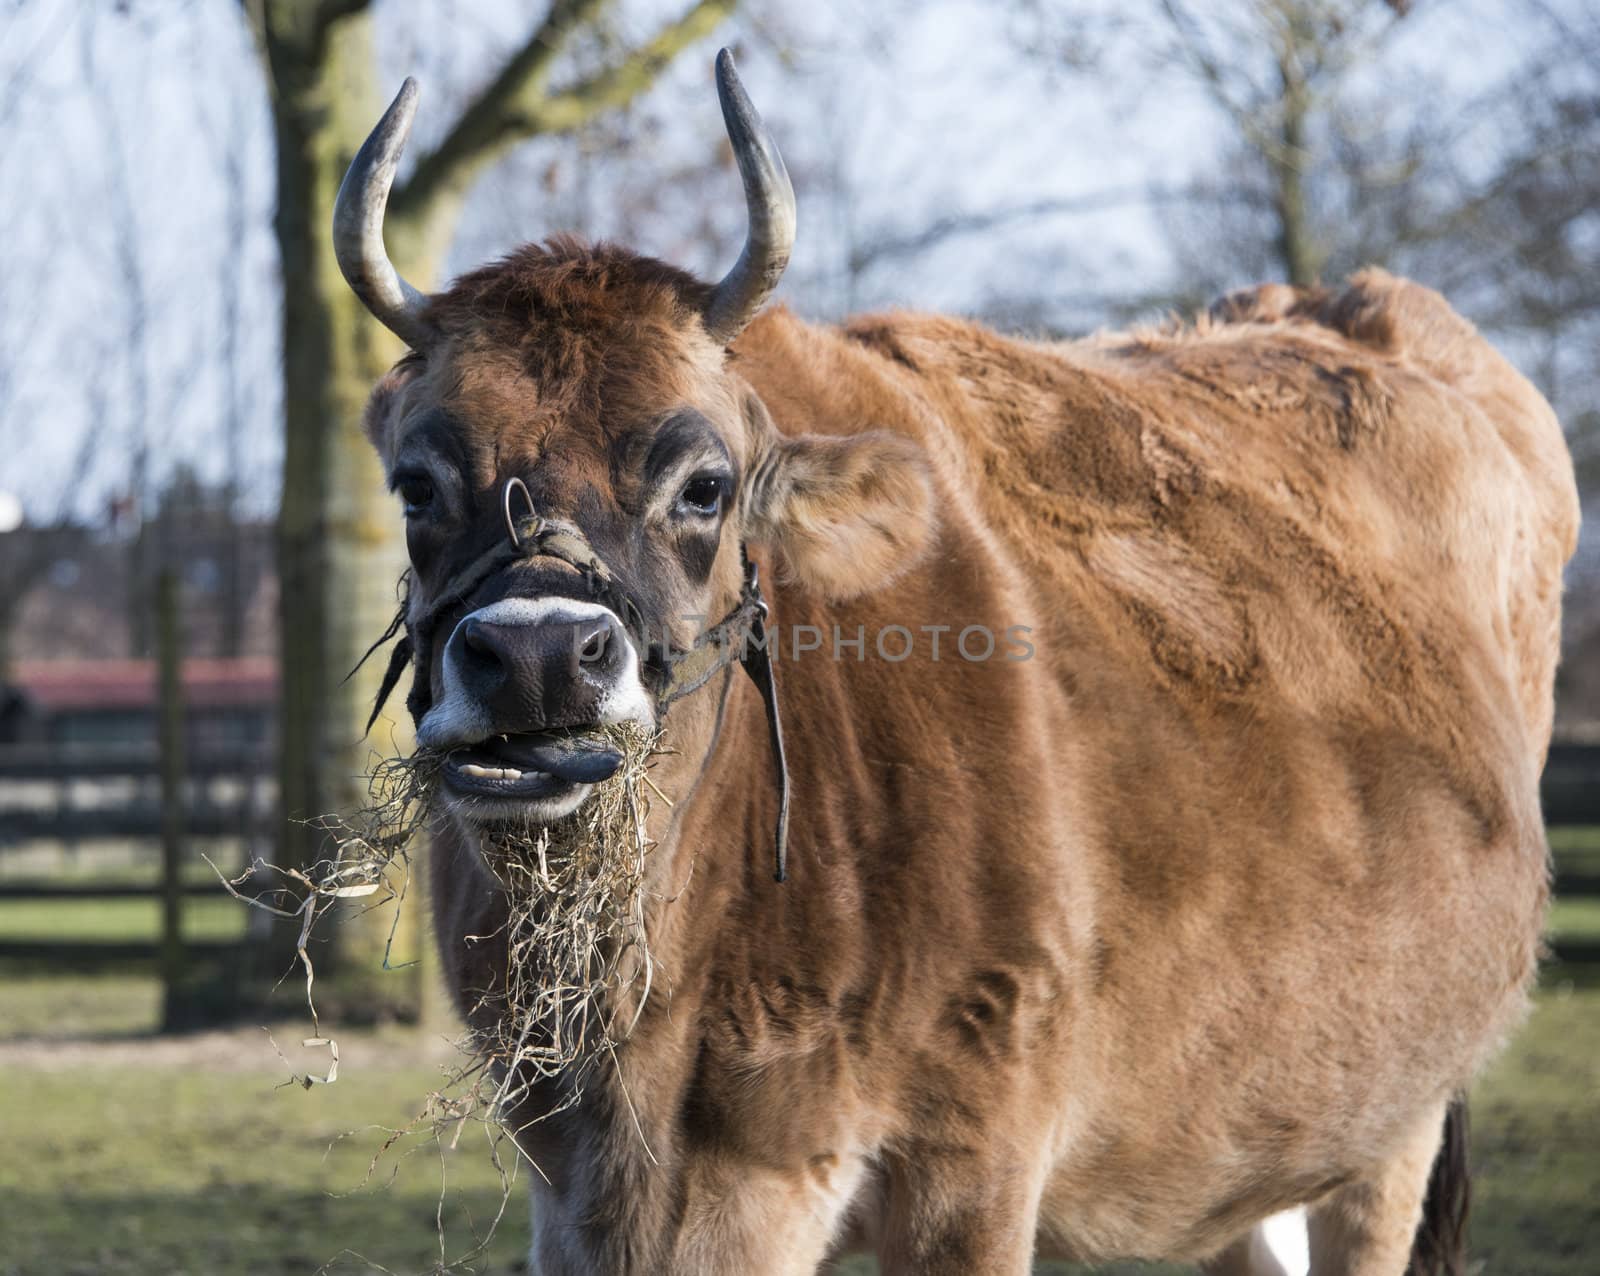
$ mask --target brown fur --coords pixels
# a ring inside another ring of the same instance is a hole
[[[537,1186],[535,1265],[542,1272],[810,1273],[848,1238],[877,1248],[886,1273],[1025,1273],[1034,1253],[1196,1259],[1217,1253],[1270,1212],[1311,1201],[1314,1272],[1403,1272],[1445,1107],[1521,1014],[1547,898],[1537,780],[1551,719],[1561,569],[1575,542],[1578,505],[1560,429],[1541,397],[1432,292],[1375,271],[1314,297],[1275,288],[1231,299],[1195,328],[1059,344],[1015,341],[955,319],[896,314],[824,329],[769,311],[723,356],[694,318],[704,288],[667,267],[563,241],[469,276],[433,305],[443,346],[391,373],[374,398],[367,428],[391,465],[428,410],[449,410],[471,505],[453,535],[464,546],[494,536],[499,486],[513,473],[587,530],[617,520],[639,529],[641,569],[672,609],[718,615],[734,598],[740,537],[787,571],[773,598],[777,623],[867,628],[866,660],[820,652],[778,663],[794,790],[790,883],[769,878],[773,784],[758,696],[733,672],[672,709],[652,875],[651,938],[663,976],[616,1068],[595,1073],[581,1104],[525,1133],[550,1186]],[[743,478],[712,572],[699,583],[674,560],[629,467],[664,414],[685,404],[714,421]],[[464,1006],[497,980],[496,903],[467,835],[442,831],[431,872],[446,971]],[[952,642],[964,625],[1030,626],[1031,660],[963,661]],[[869,635],[885,625],[951,625],[937,661],[925,640],[900,664],[876,658]]]

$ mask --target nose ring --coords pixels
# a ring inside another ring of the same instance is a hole
[[[503,511],[510,541],[514,548],[520,548],[521,542],[517,522],[512,513],[512,492],[520,491],[532,523],[531,535],[536,537],[544,524],[534,505],[529,489],[520,477],[513,476],[507,480],[503,490]]]

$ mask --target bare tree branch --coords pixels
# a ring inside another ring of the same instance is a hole
[[[475,173],[520,137],[512,120],[524,99],[541,99],[550,68],[573,32],[596,17],[608,0],[555,0],[545,19],[484,89],[462,112],[452,129],[434,149],[421,157],[411,177],[390,196],[389,218],[420,220],[443,191],[463,188]]]
[[[580,83],[551,95],[544,88],[552,63],[576,28],[592,20],[608,0],[556,0],[547,18],[489,86],[470,104],[446,138],[419,162],[410,179],[391,197],[390,218],[420,226],[443,195],[460,193],[482,169],[516,143],[531,137],[574,130],[604,110],[623,105],[650,87],[679,51],[710,33],[736,8],[738,0],[699,0],[683,16],[661,28],[656,35],[617,64]]]
[[[46,24],[27,52],[14,63],[0,88],[0,121],[9,121],[16,115],[19,104],[30,88],[54,47],[58,44],[77,16],[77,12],[69,5],[61,5],[54,26]]]

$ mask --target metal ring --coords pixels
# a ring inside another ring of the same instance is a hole
[[[535,522],[536,528],[542,523],[533,502],[530,491],[520,477],[513,476],[507,480],[503,490],[503,511],[509,537],[514,548],[520,548],[520,539],[511,510],[511,497],[514,490],[520,490],[528,509],[529,514]]]

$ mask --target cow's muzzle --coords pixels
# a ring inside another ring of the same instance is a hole
[[[641,656],[618,612],[600,602],[562,597],[504,599],[462,617],[447,641],[442,666],[442,695],[436,699],[429,671],[434,628],[442,613],[510,561],[550,556],[577,570],[593,598],[613,603],[636,622],[641,642],[647,641],[639,609],[577,528],[540,517],[523,480],[512,476],[501,493],[508,536],[450,579],[433,604],[413,613],[408,595],[394,621],[367,654],[406,629],[392,653],[369,720],[369,731],[405,667],[416,670],[407,704],[416,722],[418,745],[446,754],[446,774],[466,796],[478,798],[476,816],[556,819],[580,806],[592,782],[566,779],[554,769],[527,769],[503,750],[549,745],[551,729],[583,729],[632,721],[654,731],[661,713],[735,661],[746,671],[763,699],[777,781],[778,806],[774,829],[775,879],[784,882],[790,793],[775,679],[766,634],[767,606],[756,567],[740,544],[744,580],[736,606],[683,652],[664,644],[652,666],[654,695],[643,684]],[[503,740],[483,758],[454,756],[498,737]],[[571,757],[560,765],[573,769],[597,765],[596,759]],[[483,798],[516,797],[524,804],[485,804]],[[550,624],[565,646],[532,628]],[[569,674],[564,682],[551,677],[564,666]],[[515,507],[518,497],[527,509],[519,519]]]
[[[602,756],[583,739],[583,733],[601,725],[630,721],[654,725],[654,707],[641,679],[639,654],[617,615],[599,603],[562,597],[504,599],[469,613],[456,623],[443,651],[439,695],[418,724],[418,743],[436,751],[455,752],[446,778],[464,780],[459,788],[514,797],[510,786],[537,787],[533,775],[568,783],[593,783],[609,775],[617,763],[600,775]]]
[[[483,708],[494,730],[505,732],[598,722],[602,701],[625,671],[629,647],[620,625],[608,611],[569,619],[553,618],[540,622],[489,619],[477,612],[463,619],[450,637],[445,654],[464,693]]]

